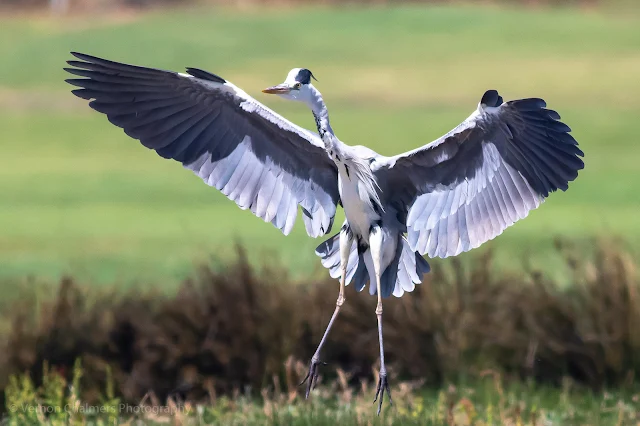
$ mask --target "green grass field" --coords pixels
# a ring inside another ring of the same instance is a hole
[[[307,238],[300,219],[290,237],[244,211],[176,163],[161,160],[69,93],[62,68],[74,50],[141,65],[178,70],[190,65],[218,73],[297,123],[313,129],[312,115],[301,105],[295,105],[260,94],[261,88],[280,82],[291,67],[310,67],[330,108],[334,130],[345,143],[367,145],[384,154],[400,152],[427,143],[452,128],[472,112],[485,89],[497,88],[506,99],[535,96],[545,98],[572,128],[585,153],[586,168],[567,193],[555,194],[539,209],[489,244],[507,253],[544,252],[554,234],[580,238],[611,233],[622,236],[635,247],[640,246],[640,147],[637,128],[640,110],[640,15],[632,13],[622,16],[566,10],[523,10],[488,7],[409,7],[231,11],[220,9],[198,9],[125,17],[11,20],[0,17],[0,232],[0,277],[14,279],[29,275],[49,279],[69,272],[97,283],[174,283],[191,271],[194,263],[233,254],[229,244],[237,240],[248,244],[258,259],[276,256],[293,274],[306,275],[320,268],[312,249],[321,241]]]
[[[211,395],[207,404],[184,403],[179,405],[172,399],[167,402],[146,398],[138,404],[128,403],[113,394],[108,383],[98,401],[88,402],[81,397],[83,368],[78,361],[73,368],[73,376],[67,380],[49,368],[43,376],[43,385],[37,386],[28,375],[13,376],[6,390],[6,413],[3,424],[14,425],[42,424],[52,426],[95,424],[100,425],[162,425],[170,423],[188,426],[215,425],[287,425],[291,426],[316,425],[447,425],[476,426],[511,425],[533,426],[550,425],[636,425],[639,419],[640,395],[634,387],[596,392],[580,388],[567,379],[560,388],[506,381],[494,372],[488,371],[484,379],[469,383],[464,380],[456,385],[452,383],[440,390],[416,390],[416,383],[405,382],[393,389],[394,405],[386,403],[380,416],[375,415],[375,407],[371,402],[375,389],[365,384],[358,390],[348,387],[344,379],[321,385],[312,392],[308,401],[293,389],[277,385],[263,389],[259,399],[239,393],[232,397]]]

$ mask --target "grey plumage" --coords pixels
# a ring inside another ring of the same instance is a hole
[[[318,246],[316,253],[333,278],[340,278],[340,290],[335,311],[309,367],[306,397],[317,379],[321,348],[343,304],[345,285],[352,283],[359,292],[369,283],[369,291],[379,299],[376,310],[380,348],[380,371],[376,394],[379,414],[384,393],[389,391],[384,356],[382,329],[382,298],[411,292],[431,268],[423,256],[450,257],[472,249],[493,238],[541,204],[552,191],[567,189],[584,165],[581,151],[557,112],[546,108],[544,100],[535,98],[505,102],[495,89],[484,93],[475,112],[449,133],[422,147],[389,158],[362,146],[348,146],[338,139],[330,125],[328,110],[319,91],[310,82],[314,75],[306,68],[292,68],[284,83],[262,90],[288,99],[305,102],[313,112],[318,134],[302,129],[260,103],[220,76],[192,67],[185,74],[118,63],[74,52],[75,59],[65,71],[79,77],[66,81],[80,88],[72,93],[89,101],[92,108],[107,115],[108,120],[162,157],[178,161],[239,205],[288,234],[294,226],[299,205],[308,235],[315,237],[330,233],[338,202],[347,216],[340,232]]]
[[[560,116],[554,111],[546,109],[546,103],[540,99],[525,99],[502,103],[502,98],[494,91],[488,91],[483,97],[478,110],[453,131],[424,147],[396,156],[379,160],[374,167],[381,182],[386,182],[388,187],[403,188],[403,192],[389,191],[386,202],[395,205],[406,217],[408,237],[412,249],[432,257],[448,257],[475,248],[498,235],[505,229],[539,206],[550,193],[558,189],[566,190],[584,164],[580,158],[583,154],[574,138],[569,134],[570,128],[560,121]]]
[[[330,232],[339,198],[336,167],[318,136],[293,124],[248,96],[220,76],[195,68],[187,68],[187,74],[123,64],[74,52],[79,61],[69,61],[68,72],[83,78],[66,80],[79,88],[72,92],[83,99],[93,99],[88,105],[107,116],[110,121],[162,157],[176,160],[233,200],[241,209],[247,209],[288,234],[293,227],[300,205],[308,234],[314,237]],[[482,98],[478,110],[452,131],[426,146],[392,157],[384,157],[364,147],[357,148],[366,155],[380,192],[381,203],[394,210],[399,217],[399,233],[407,232],[410,250],[433,257],[447,257],[472,249],[493,238],[541,204],[549,194],[557,189],[565,190],[583,166],[582,152],[557,113],[547,109],[542,99],[525,99],[504,103],[497,91],[489,89]],[[340,260],[334,236],[316,250],[333,278],[340,277]],[[412,272],[403,265],[392,293],[399,295],[411,287],[418,269],[411,261]],[[357,274],[359,262],[355,243],[349,259],[348,282]],[[303,68],[296,71],[294,80],[308,85],[313,73]],[[401,255],[396,255],[391,262],[399,265]],[[360,281],[355,287],[362,289],[365,285]]]
[[[195,68],[187,68],[187,74],[124,64],[74,52],[79,61],[70,61],[66,71],[82,78],[66,80],[79,88],[72,92],[83,99],[93,99],[88,105],[107,116],[110,122],[124,129],[125,133],[165,158],[176,160],[233,200],[241,209],[250,209],[254,214],[288,234],[294,225],[299,204],[308,235],[315,237],[330,232],[339,198],[337,180],[338,170],[318,136],[295,125],[256,101],[218,75]],[[549,194],[557,189],[565,190],[583,166],[582,152],[557,113],[547,109],[542,99],[525,99],[504,103],[497,91],[489,90],[483,95],[477,111],[449,133],[425,146],[393,157],[384,157],[364,147],[353,147],[353,151],[367,160],[376,182],[383,207],[398,216],[398,234],[406,233],[410,250],[433,257],[447,257],[472,249],[493,238],[541,204]],[[401,266],[396,285],[389,293],[400,295],[416,282],[415,275],[429,267],[412,263],[403,266],[398,253],[391,262]],[[340,276],[340,260],[336,235],[318,247],[317,253],[334,278]],[[362,255],[358,254],[355,242],[349,258],[348,283],[357,275],[362,280]],[[302,68],[295,71],[294,80],[307,85],[313,76],[309,70]],[[359,281],[355,287],[362,289],[365,285]]]
[[[303,216],[308,234],[314,237],[330,232],[338,198],[336,165],[327,157],[319,137],[295,125],[248,97],[220,77],[205,71],[190,68],[188,73],[196,78],[174,72],[122,64],[78,53],[73,53],[80,61],[68,61],[73,68],[65,68],[66,72],[86,78],[66,80],[79,88],[72,92],[83,99],[94,99],[88,104],[94,109],[107,115],[110,122],[124,129],[125,133],[165,158],[177,160],[204,180],[207,184],[220,190],[243,209],[249,209],[260,218],[272,223],[288,235],[294,224],[299,204],[304,210]]]

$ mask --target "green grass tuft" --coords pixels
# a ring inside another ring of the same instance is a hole
[[[470,426],[508,425],[535,426],[551,424],[576,425],[632,425],[639,420],[640,394],[627,391],[593,393],[572,385],[568,380],[561,389],[507,381],[499,374],[488,372],[486,379],[458,385],[451,384],[439,390],[419,391],[413,383],[403,383],[394,389],[394,406],[386,405],[380,417],[376,416],[371,400],[374,389],[364,386],[357,391],[345,386],[340,380],[320,386],[312,392],[310,399],[306,401],[295,394],[263,389],[260,399],[238,394],[231,398],[211,396],[209,402],[183,403],[170,399],[164,402],[146,399],[135,405],[116,403],[112,400],[96,404],[90,404],[80,400],[62,376],[45,370],[42,381],[47,384],[37,387],[26,374],[11,377],[11,385],[6,389],[7,409],[3,424],[18,426],[37,424],[51,426],[84,425],[158,425],[170,423],[184,425],[289,425],[293,426],[314,425],[447,425]],[[79,362],[74,370],[74,383],[83,374]]]

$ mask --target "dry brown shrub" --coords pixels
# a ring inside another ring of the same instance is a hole
[[[258,273],[248,265],[244,252],[239,249],[237,262],[224,267],[200,269],[193,278],[185,281],[176,294],[97,291],[71,279],[62,279],[55,299],[39,303],[36,297],[21,299],[3,310],[0,321],[11,324],[0,338],[0,390],[5,387],[9,375],[28,371],[37,382],[45,360],[62,374],[68,375],[77,357],[83,359],[85,399],[97,398],[104,385],[106,367],[111,366],[119,394],[134,404],[151,394],[163,401],[169,396],[177,400],[214,398],[219,394],[265,390],[288,400],[296,398],[296,382],[300,379],[334,308],[338,284],[330,279],[306,283],[294,283],[283,273],[268,269]],[[462,375],[479,377],[488,370],[521,378],[530,377],[542,382],[560,384],[565,377],[594,388],[631,383],[640,370],[640,307],[635,260],[617,245],[599,243],[592,258],[574,254],[562,244],[557,249],[572,272],[572,284],[561,288],[538,270],[505,276],[491,271],[492,252],[481,252],[467,265],[455,259],[433,263],[433,271],[412,295],[385,300],[385,346],[389,367],[395,379],[418,380],[433,386]],[[324,350],[324,360],[330,363],[320,373],[333,378],[343,393],[373,381],[372,371],[379,358],[374,310],[375,300],[366,293],[356,293],[348,287],[347,301]]]

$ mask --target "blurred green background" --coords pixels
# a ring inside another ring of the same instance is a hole
[[[3,12],[0,23],[0,278],[12,280],[28,277],[50,280],[66,273],[97,283],[152,283],[172,287],[200,262],[233,256],[232,243],[243,242],[256,262],[277,258],[295,277],[323,273],[312,249],[322,241],[307,237],[300,219],[289,237],[237,206],[176,163],[164,160],[137,143],[70,93],[63,68],[73,50],[130,63],[181,71],[188,65],[215,72],[300,125],[314,129],[313,118],[304,106],[262,95],[261,88],[281,82],[292,67],[309,67],[320,81],[316,84],[328,103],[334,130],[345,143],[366,145],[385,155],[412,149],[439,137],[469,115],[486,89],[497,88],[505,99],[542,96],[568,123],[585,154],[585,168],[566,193],[553,194],[547,202],[486,246],[496,248],[505,263],[514,262],[514,254],[531,255],[543,264],[554,235],[567,236],[580,241],[598,235],[619,235],[634,248],[640,246],[640,188],[638,126],[640,115],[640,13],[632,7],[622,12],[596,8],[524,8],[462,5],[408,6],[282,7],[240,9],[219,6],[135,13],[80,14],[57,17]]]

